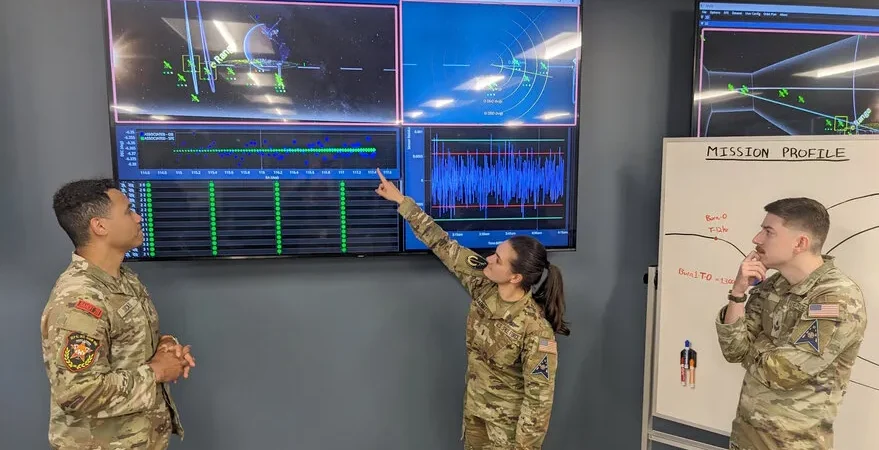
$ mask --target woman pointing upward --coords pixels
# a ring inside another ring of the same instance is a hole
[[[468,363],[463,425],[465,450],[497,449],[536,450],[541,448],[548,429],[553,402],[558,356],[555,334],[570,335],[564,316],[565,309],[562,276],[558,268],[548,262],[546,248],[531,236],[515,236],[498,245],[494,253],[486,259],[452,240],[442,228],[409,197],[405,196],[377,170],[381,182],[376,190],[381,197],[399,204],[398,211],[410,225],[416,237],[428,247],[459,280],[472,298],[467,319],[466,340]]]

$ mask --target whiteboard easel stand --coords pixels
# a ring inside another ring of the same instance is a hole
[[[644,377],[642,400],[642,419],[641,450],[651,450],[653,441],[687,450],[726,450],[726,449],[676,435],[654,430],[654,389],[653,385],[655,373],[654,345],[656,337],[656,327],[657,311],[656,304],[658,289],[657,279],[658,273],[657,266],[650,266],[644,280],[647,287],[645,344]],[[692,426],[688,424],[681,425]]]

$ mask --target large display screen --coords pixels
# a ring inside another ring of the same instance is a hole
[[[386,254],[427,251],[391,204],[373,192],[378,184],[376,168],[435,218],[457,241],[476,250],[492,248],[512,235],[530,234],[550,248],[575,248],[580,47],[580,4],[578,0],[515,0],[470,2],[369,0],[308,2],[204,0],[107,0],[106,14],[109,43],[111,123],[115,177],[143,219],[144,244],[127,255],[130,260]]]
[[[842,7],[841,2],[827,2],[827,6],[699,2],[692,123],[692,136],[816,135],[876,134],[879,129],[879,5],[874,9]]]

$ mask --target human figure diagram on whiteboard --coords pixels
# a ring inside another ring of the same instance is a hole
[[[775,201],[765,206],[766,215],[753,242],[756,247],[742,262],[728,297],[729,303],[722,308],[716,319],[716,328],[721,349],[727,361],[741,364],[746,370],[730,438],[730,450],[829,450],[833,448],[833,425],[862,342],[867,323],[867,313],[862,292],[858,285],[834,265],[834,258],[821,254],[829,229],[829,213],[819,202],[806,198],[787,198]],[[778,271],[767,278],[770,268]]]

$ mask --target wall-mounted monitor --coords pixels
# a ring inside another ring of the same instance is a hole
[[[879,4],[873,9],[844,7],[841,2],[828,2],[824,6],[814,5],[700,2],[697,6],[697,25],[692,122],[692,136],[722,136],[874,134],[879,132]]]
[[[394,254],[426,251],[390,203],[377,196],[377,167],[428,212],[461,244],[486,251],[514,234],[531,234],[552,249],[574,249],[576,232],[578,118],[581,33],[580,0],[483,0],[476,2],[376,0],[347,1],[107,0],[105,15],[108,33],[109,85],[114,175],[143,219],[144,244],[126,255],[131,260]]]

